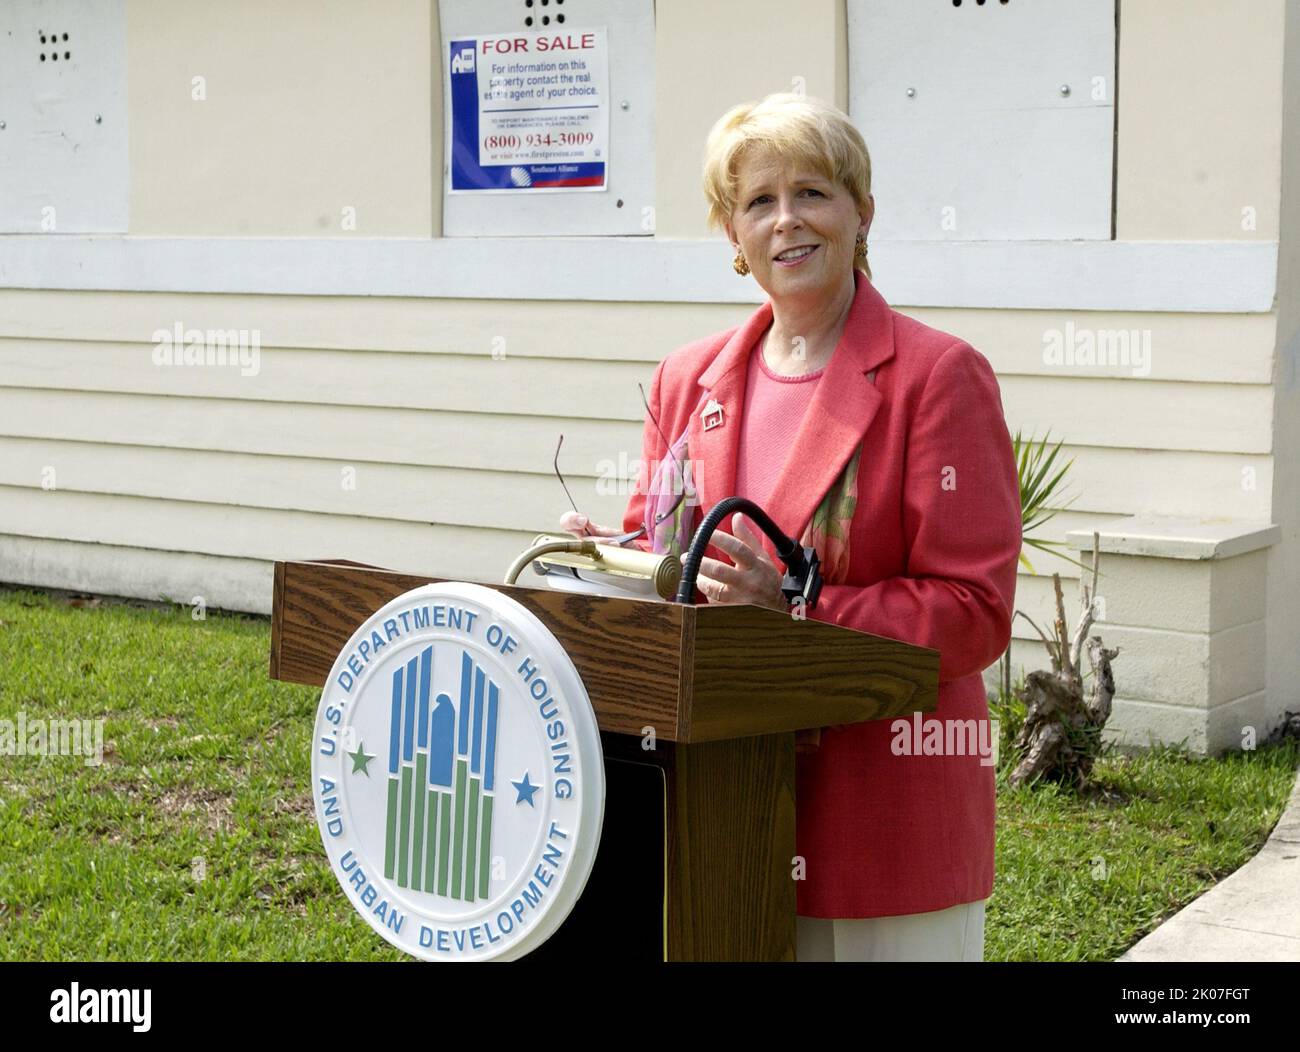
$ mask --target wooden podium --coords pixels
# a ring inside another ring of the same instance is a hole
[[[800,621],[770,609],[747,605],[682,605],[649,600],[592,596],[542,588],[488,585],[513,597],[536,615],[560,641],[582,677],[599,722],[606,762],[606,811],[597,861],[579,903],[559,931],[524,962],[576,955],[604,960],[795,960],[795,730],[902,716],[936,706],[939,652],[809,619]],[[322,687],[342,646],[361,623],[386,602],[414,588],[445,579],[399,573],[337,560],[278,562],[275,567],[270,674],[276,679]]]

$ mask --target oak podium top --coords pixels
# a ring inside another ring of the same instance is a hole
[[[640,736],[650,727],[659,738],[685,744],[888,718],[933,710],[937,703],[939,655],[937,651],[753,605],[684,605],[648,599],[595,596],[549,589],[489,584],[523,604],[546,624],[578,668],[603,731]],[[360,624],[388,601],[414,588],[447,579],[401,573],[339,560],[277,562],[275,566],[270,673],[273,679],[322,686],[340,650]]]

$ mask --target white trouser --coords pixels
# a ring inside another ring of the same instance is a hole
[[[933,912],[862,919],[823,919],[798,916],[796,920],[797,961],[919,962],[929,961],[979,962],[983,960],[985,899]]]

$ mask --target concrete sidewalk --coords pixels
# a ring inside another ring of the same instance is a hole
[[[1119,961],[1201,962],[1216,961],[1300,961],[1300,782],[1298,778],[1283,814],[1262,850],[1250,861],[1157,928],[1120,957]]]

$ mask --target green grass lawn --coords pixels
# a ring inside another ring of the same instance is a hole
[[[0,755],[0,960],[319,960],[402,959],[354,913],[328,868],[311,809],[308,745],[319,691],[268,679],[269,622],[214,614],[196,622],[188,609],[83,602],[28,592],[0,591],[0,719],[106,719],[104,764],[88,767],[80,757]],[[997,883],[987,913],[986,960],[1108,960],[1257,852],[1281,813],[1294,778],[1299,750],[1289,743],[1217,760],[1200,760],[1167,749],[1136,758],[1109,757],[1097,768],[1100,792],[1085,801],[1052,789],[999,791]]]

